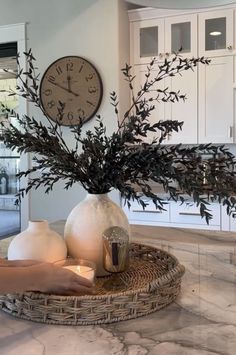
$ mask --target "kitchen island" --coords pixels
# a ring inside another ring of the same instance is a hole
[[[134,225],[132,229],[132,240],[141,243],[161,248],[175,255],[186,268],[186,272],[183,278],[181,293],[174,303],[159,311],[144,317],[112,324],[97,326],[59,326],[36,323],[15,318],[1,311],[0,316],[0,355],[55,355],[143,355],[147,354],[170,355],[193,355],[236,354],[236,234],[228,232],[142,226]],[[9,240],[0,241],[1,256],[5,255]],[[65,222],[61,221],[51,225],[55,230],[61,233]]]

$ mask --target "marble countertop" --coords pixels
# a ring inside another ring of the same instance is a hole
[[[127,321],[107,325],[95,326],[56,326],[30,322],[15,318],[3,312],[0,312],[0,355],[7,355],[147,355],[215,355],[236,354],[236,237],[234,233],[158,227],[140,226],[132,226],[132,241],[136,241],[161,248],[174,254],[186,268],[186,272],[183,278],[182,289],[176,301],[166,308],[147,316]],[[64,226],[62,221],[52,225],[54,229],[60,232]],[[8,242],[3,240],[0,245],[3,255]]]

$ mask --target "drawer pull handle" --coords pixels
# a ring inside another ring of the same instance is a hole
[[[201,216],[201,214],[197,212],[179,212],[179,215],[194,216]]]
[[[158,210],[155,211],[151,210],[152,211],[144,210],[139,210],[133,209],[132,212],[145,213],[162,213],[162,211]]]

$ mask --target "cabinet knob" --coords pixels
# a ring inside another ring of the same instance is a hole
[[[159,58],[163,58],[163,53],[159,53]]]
[[[170,55],[170,53],[166,52],[165,55],[167,57],[171,56]]]
[[[229,50],[232,50],[233,49],[232,45],[231,45],[227,46],[228,51]]]

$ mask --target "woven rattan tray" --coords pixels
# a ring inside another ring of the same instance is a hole
[[[125,285],[123,290],[118,292],[112,291],[106,291],[102,286],[109,277],[99,278],[96,281],[96,289],[94,295],[79,296],[62,296],[45,294],[34,292],[29,292],[22,294],[11,294],[0,296],[0,309],[17,317],[29,320],[51,324],[74,325],[80,325],[110,323],[134,318],[146,315],[162,308],[173,302],[180,290],[181,278],[184,273],[184,268],[174,256],[162,250],[139,244],[130,244],[130,265],[128,270],[121,275]]]

